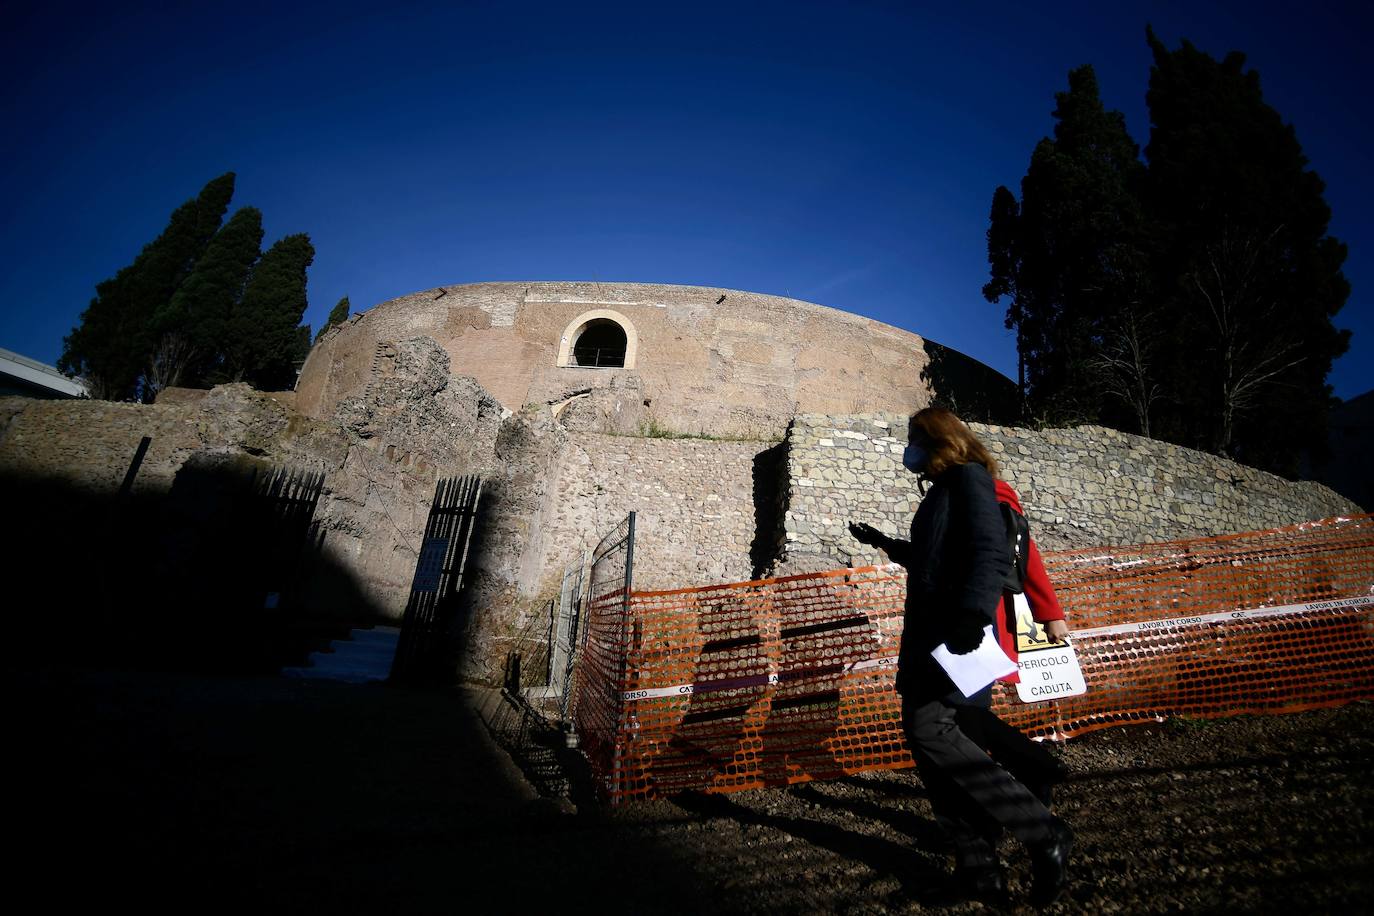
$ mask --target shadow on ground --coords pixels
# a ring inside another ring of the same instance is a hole
[[[927,801],[912,770],[879,772],[785,788],[576,809],[539,798],[474,713],[475,691],[406,689],[265,678],[48,669],[6,670],[11,798],[5,811],[12,842],[10,895],[51,906],[136,904],[142,911],[192,912],[230,906],[256,910],[526,912],[548,908],[605,913],[982,913],[973,902],[944,908],[950,862],[933,830]],[[1058,809],[1079,833],[1070,891],[1054,912],[1364,912],[1374,888],[1374,705],[1357,704],[1295,715],[1111,729],[1071,741],[1060,753],[1071,775]],[[1004,843],[1014,901],[1024,901],[1029,877],[1021,851]]]
[[[5,590],[9,641],[26,663],[228,674],[272,674],[285,665],[301,665],[310,654],[352,629],[386,620],[357,578],[323,548],[328,532],[313,523],[314,501],[290,498],[291,489],[269,493],[274,475],[286,480],[290,471],[246,456],[196,454],[184,463],[169,486],[113,491],[85,488],[58,476],[0,471],[0,500],[9,523],[0,527],[0,555],[6,559]]]
[[[6,687],[18,708],[12,733],[13,785],[21,788],[6,820],[14,836],[23,837],[17,874],[48,906],[126,901],[193,912],[226,904],[273,910],[299,907],[304,911],[457,908],[506,912],[553,904],[642,913],[630,891],[695,907],[696,894],[666,848],[634,830],[623,835],[590,818],[575,818],[540,800],[487,735],[463,691],[415,691],[390,687],[290,680],[51,670],[5,673]],[[568,854],[591,845],[598,855]]]

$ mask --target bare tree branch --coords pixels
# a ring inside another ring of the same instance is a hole
[[[149,365],[144,375],[144,384],[153,396],[169,387],[174,387],[179,384],[185,372],[197,355],[197,349],[191,342],[188,336],[180,332],[169,332],[161,337],[151,357]]]

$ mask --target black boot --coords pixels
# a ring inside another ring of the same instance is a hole
[[[1000,864],[993,862],[967,865],[963,864],[956,865],[954,876],[954,883],[957,892],[962,899],[971,899],[994,905],[1004,904],[1007,900],[1007,885],[1005,873]]]
[[[1066,823],[1058,818],[1053,818],[1051,841],[1030,849],[1033,881],[1030,901],[1037,906],[1048,906],[1057,899],[1068,882],[1068,864],[1074,841],[1073,833]]]
[[[966,822],[956,822],[951,828],[951,837],[955,850],[955,868],[953,878],[953,888],[959,900],[977,900],[991,904],[1002,904],[1006,902],[1007,890],[1006,877],[996,852],[999,832],[992,824],[981,832]]]

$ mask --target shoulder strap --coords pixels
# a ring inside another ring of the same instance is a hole
[[[1029,527],[1026,518],[1007,503],[999,501],[1006,533],[1008,554],[1011,564],[1003,589],[1014,594],[1023,593],[1027,567],[1029,536]]]

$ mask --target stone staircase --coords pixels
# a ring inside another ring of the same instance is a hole
[[[398,641],[400,630],[396,627],[379,626],[351,630],[346,638],[332,640],[325,649],[312,653],[304,666],[283,668],[282,676],[303,679],[330,680],[354,683],[382,682],[388,677]]]

